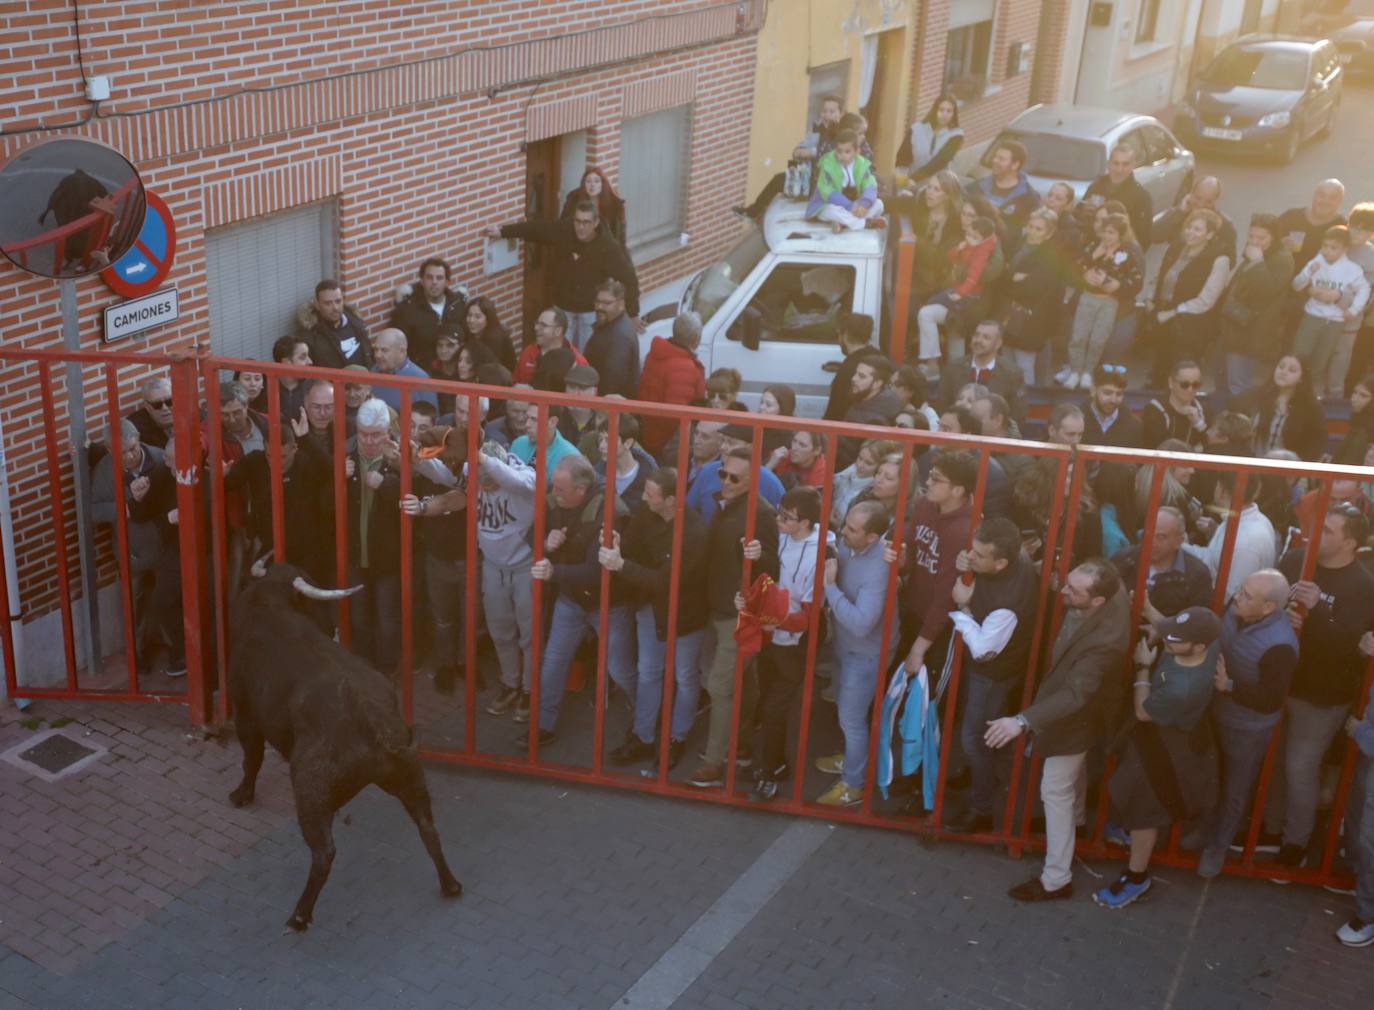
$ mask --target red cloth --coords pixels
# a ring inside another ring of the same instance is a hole
[[[795,475],[798,484],[821,489],[829,478],[828,464],[825,455],[821,453],[808,468],[800,468],[793,464],[789,458],[782,460],[774,470],[774,474],[781,480],[788,474]]]
[[[981,277],[986,266],[997,243],[995,235],[976,245],[968,246],[961,244],[950,250],[948,255],[955,274],[959,273],[959,267],[963,266],[963,277],[952,289],[962,297],[978,294],[982,289]]]
[[[686,405],[705,396],[705,377],[703,364],[694,354],[679,345],[661,337],[655,337],[643,363],[638,390],[638,399],[647,402]],[[645,416],[642,420],[640,441],[648,452],[657,459],[678,426],[675,419]],[[669,460],[667,465],[675,465],[676,460]]]
[[[537,344],[533,342],[523,348],[518,358],[513,375],[513,381],[517,383],[531,383],[535,375],[541,353]],[[574,345],[565,338],[564,345],[574,355],[574,364],[586,365],[587,361]]]
[[[771,638],[772,630],[780,626],[788,617],[790,607],[788,591],[775,583],[769,575],[758,575],[745,596],[745,609],[739,612],[734,633],[739,655],[746,659],[759,651],[766,637]]]

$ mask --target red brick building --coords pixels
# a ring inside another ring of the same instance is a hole
[[[438,253],[453,262],[457,282],[495,299],[512,331],[520,333],[521,270],[485,271],[482,226],[522,217],[529,178],[544,212],[577,184],[583,163],[604,168],[628,202],[629,242],[645,290],[700,267],[739,235],[729,208],[743,195],[757,32],[765,11],[764,1],[660,0],[656,3],[481,0],[395,4],[277,0],[228,5],[195,1],[29,0],[0,8],[1,160],[44,138],[86,136],[120,149],[176,216],[180,250],[167,282],[180,290],[180,320],[109,347],[118,350],[159,350],[198,341],[223,354],[263,358],[320,276],[337,276],[370,326],[385,320],[396,284],[412,280],[421,259]],[[0,406],[24,612],[33,619],[51,610],[56,597],[52,523],[34,366],[0,361]],[[0,261],[0,347],[60,347],[58,286]],[[100,310],[119,299],[97,278],[78,282],[82,349],[101,349]],[[30,626],[26,651],[35,665],[57,640],[53,620]],[[93,428],[105,426],[103,383],[91,368],[86,387]],[[112,96],[96,105],[86,100],[83,79],[109,77]],[[120,386],[131,403],[143,369],[125,369]],[[74,446],[62,444],[63,480],[70,497]]]

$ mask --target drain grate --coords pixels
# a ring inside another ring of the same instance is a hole
[[[109,750],[95,740],[83,741],[78,738],[80,727],[70,726],[63,729],[49,729],[14,746],[0,754],[0,762],[16,767],[29,774],[48,781],[54,781],[78,772],[105,756]]]
[[[62,734],[53,734],[34,746],[19,753],[18,758],[36,766],[53,775],[59,774],[77,762],[96,753],[95,749],[86,746]]]

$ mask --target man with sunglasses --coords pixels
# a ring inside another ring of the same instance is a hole
[[[1162,399],[1152,398],[1144,409],[1142,420],[1143,434],[1143,448],[1154,449],[1165,439],[1176,438],[1199,450],[1203,446],[1208,423],[1204,408],[1199,399],[1202,383],[1202,370],[1195,361],[1184,359],[1173,366],[1168,379],[1168,395]]]
[[[127,417],[137,430],[141,445],[165,450],[173,430],[172,389],[170,381],[164,377],[148,379],[142,386],[142,401]]]
[[[1127,366],[1103,362],[1093,370],[1091,390],[1084,414],[1083,443],[1089,445],[1130,448],[1142,447],[1143,430],[1141,421],[1124,404],[1128,383]]]
[[[708,736],[702,764],[692,773],[690,784],[704,789],[724,785],[731,730],[737,649],[733,635],[738,614],[735,597],[741,591],[750,494],[754,470],[748,445],[728,449],[719,465],[719,487],[707,535],[706,550],[706,596],[715,642],[715,654],[704,684],[711,700]],[[751,580],[765,573],[776,580],[778,573],[777,537],[767,535],[777,529],[776,511],[761,493],[753,503],[753,538],[760,542],[759,557],[750,563]],[[745,677],[741,712],[752,712],[751,681]]]
[[[1299,637],[1298,659],[1285,707],[1283,758],[1277,763],[1265,806],[1263,845],[1281,844],[1276,862],[1294,868],[1304,865],[1315,820],[1323,756],[1343,726],[1357,700],[1367,660],[1359,651],[1360,636],[1374,628],[1374,578],[1356,557],[1369,538],[1369,522],[1356,506],[1341,501],[1328,508],[1316,547],[1317,563],[1311,580],[1301,579],[1305,550],[1290,551],[1278,565],[1291,584],[1287,613]]]

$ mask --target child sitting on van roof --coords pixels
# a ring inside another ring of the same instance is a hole
[[[886,226],[882,201],[877,197],[877,179],[870,162],[858,153],[858,137],[853,131],[843,130],[836,135],[834,149],[826,153],[817,162],[817,182],[807,209],[807,217],[831,222],[837,231],[844,229],[882,228]]]

